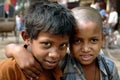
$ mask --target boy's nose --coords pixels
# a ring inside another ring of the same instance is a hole
[[[58,50],[55,49],[55,50],[50,51],[49,53],[49,57],[51,57],[53,59],[58,59],[59,58],[59,54],[60,54]]]
[[[82,44],[82,51],[85,52],[89,52],[90,50],[90,48],[88,44],[84,44],[83,46]]]

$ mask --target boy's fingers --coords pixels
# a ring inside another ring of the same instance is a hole
[[[26,76],[27,80],[33,80],[33,78],[29,76]],[[37,80],[37,79],[36,78],[36,80]]]
[[[29,69],[31,72],[37,75],[39,75],[41,71],[35,67],[33,67]]]
[[[42,71],[42,69],[39,63],[38,64],[36,60],[34,63],[34,66],[33,64],[28,67],[24,68],[24,72],[26,70],[28,70],[37,75],[39,75]]]
[[[34,79],[38,77],[40,75],[38,75],[30,70],[26,70],[24,71],[23,69],[23,72],[27,78],[33,78]]]
[[[37,71],[42,72],[44,70],[40,67],[42,66],[36,61],[35,60],[35,65],[33,66],[36,70]]]
[[[27,80],[38,80],[38,78],[34,78],[31,77],[27,78]]]

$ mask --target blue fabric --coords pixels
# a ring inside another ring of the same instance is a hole
[[[60,65],[63,71],[63,75],[62,80],[86,80],[85,77],[85,76],[80,63],[74,59],[72,57],[70,54],[66,54],[69,56],[65,56],[65,57],[61,63]],[[118,71],[114,63],[108,58],[103,55],[105,54],[100,54],[99,56],[98,54],[97,60],[98,58],[99,69],[100,67],[101,80],[120,80],[119,78]],[[110,73],[108,75],[108,69]],[[68,62],[66,64],[63,62]],[[102,60],[103,58],[104,60],[105,61]],[[62,66],[66,65],[65,66],[65,67]]]
[[[101,16],[105,16],[106,18],[106,10],[105,9],[101,9],[99,13],[100,13]]]

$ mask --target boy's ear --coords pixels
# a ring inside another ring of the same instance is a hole
[[[29,45],[30,41],[30,37],[29,36],[24,29],[21,33],[21,35],[23,39],[24,40],[26,45]]]

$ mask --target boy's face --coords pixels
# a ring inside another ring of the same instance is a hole
[[[81,64],[86,65],[91,64],[95,59],[98,55],[101,48],[103,44],[104,40],[103,36],[101,32],[102,31],[100,27],[94,23],[89,21],[90,22],[86,22],[82,21],[78,24],[78,28],[76,29],[76,33],[73,38],[73,40],[70,46],[70,49],[72,54]]]
[[[69,41],[69,37],[68,36],[58,35],[51,34],[47,32],[40,32],[37,39],[33,39],[31,42],[28,38],[27,42],[29,43],[29,49],[33,55],[39,62],[43,68],[44,69],[52,69],[56,66],[57,66],[60,60],[65,56]]]

